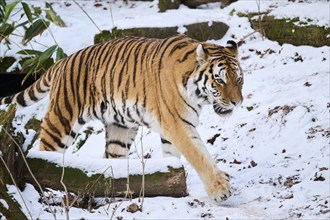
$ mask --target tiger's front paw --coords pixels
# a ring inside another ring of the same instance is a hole
[[[230,197],[231,195],[229,180],[229,176],[227,173],[223,172],[219,172],[215,177],[209,184],[206,190],[207,190],[209,196],[212,200],[216,202],[220,202],[224,201]]]

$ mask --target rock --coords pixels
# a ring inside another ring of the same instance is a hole
[[[268,39],[276,41],[280,43],[281,45],[285,43],[291,44],[297,46],[303,45],[316,46],[314,47],[330,46],[330,37],[326,37],[330,35],[330,28],[327,28],[314,25],[310,25],[307,23],[302,22],[297,18],[291,20],[287,19],[277,19],[273,16],[264,15],[259,23],[258,19],[250,19],[253,28],[257,31],[261,27],[265,35]]]
[[[94,40],[94,44],[101,43],[113,39],[124,36],[135,36],[151,38],[156,38],[161,39],[166,38],[178,34],[178,26],[172,27],[146,27],[125,29],[121,29],[113,28],[111,31],[105,30],[100,33],[95,35]],[[217,22],[203,22],[186,25],[183,26],[186,30],[185,34],[190,37],[200,41],[204,41],[213,39],[217,40],[222,38],[226,33],[229,28],[229,26],[222,22]]]
[[[181,0],[159,0],[158,4],[159,12],[165,12],[166,10],[173,9],[178,9],[181,3]]]

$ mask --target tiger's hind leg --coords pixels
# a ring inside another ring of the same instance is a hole
[[[71,117],[65,116],[54,110],[54,108],[49,108],[48,112],[43,120],[41,125],[40,138],[40,150],[49,151],[54,151],[63,152],[72,144],[75,139],[78,132],[82,126],[85,122],[84,120],[80,119],[72,113]]]
[[[178,158],[182,157],[181,156],[180,152],[176,149],[172,143],[167,140],[162,136],[161,137],[161,144],[164,158],[165,157],[173,156]]]
[[[106,144],[105,149],[104,158],[127,158],[131,145],[135,139],[136,133],[137,135],[138,128],[130,128],[123,126],[119,124],[111,124],[109,125],[105,125],[106,133]]]

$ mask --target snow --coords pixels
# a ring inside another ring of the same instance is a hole
[[[307,23],[312,24],[329,28],[330,27],[330,23],[329,11],[330,9],[329,2],[323,1],[317,1],[319,2],[314,2],[313,4],[306,2],[305,2],[298,4],[287,4],[286,6],[279,8],[275,8],[269,15],[275,16],[277,18],[288,18],[292,19],[298,17],[300,21],[305,22],[309,22]],[[308,11],[308,14],[306,14],[306,11]]]
[[[0,199],[0,202],[3,207],[8,210],[9,209],[9,205],[8,204],[4,199]]]
[[[73,154],[67,153],[64,157],[64,167],[78,168],[86,172],[86,175],[91,176],[95,174],[104,174],[105,177],[122,178],[127,178],[127,167],[129,167],[129,175],[137,175],[142,173],[142,169],[141,160],[125,159],[110,160],[106,159],[101,159],[103,154],[97,156],[90,153],[88,155],[80,154],[81,153]],[[169,167],[175,168],[179,168],[182,166],[178,158],[171,157],[166,157],[159,161],[159,158],[146,160],[144,174],[150,174],[158,172],[165,172],[169,171]],[[63,155],[58,153],[52,152],[42,152],[35,150],[31,150],[28,155],[29,158],[40,158],[51,162],[55,164],[60,167],[62,167],[63,161]],[[92,137],[88,139],[87,146],[89,146],[89,152],[95,143],[92,141],[97,139]],[[102,148],[104,153],[104,142]],[[84,145],[84,150],[86,147]]]
[[[330,74],[329,65],[330,53],[329,46],[318,47],[285,45],[263,38],[260,34],[256,33],[245,39],[245,43],[239,49],[241,64],[245,73],[243,93],[244,101],[241,107],[237,108],[230,118],[219,118],[209,105],[203,109],[198,130],[206,146],[218,164],[220,169],[230,174],[233,194],[228,200],[220,204],[215,204],[209,200],[197,173],[183,157],[181,162],[173,158],[162,158],[159,135],[148,131],[146,128],[141,128],[132,149],[129,159],[113,161],[102,159],[105,140],[103,126],[98,122],[92,122],[83,128],[80,137],[84,138],[84,130],[92,126],[94,130],[81,149],[76,149],[77,141],[65,155],[65,165],[82,169],[89,175],[100,172],[111,166],[116,176],[127,176],[127,162],[130,174],[141,172],[141,163],[140,158],[148,152],[152,157],[146,161],[148,172],[167,171],[167,163],[177,168],[182,163],[186,171],[189,196],[182,198],[157,197],[144,199],[143,212],[129,213],[125,208],[133,202],[141,204],[138,199],[120,201],[102,205],[93,211],[71,207],[70,212],[71,219],[105,219],[122,217],[126,219],[195,219],[203,218],[224,219],[265,219],[269,218],[286,219],[290,218],[317,219],[330,219],[329,159],[330,119]],[[91,1],[79,1],[101,29],[111,29],[114,25],[120,28],[148,26],[177,26],[182,29],[184,24],[203,21],[223,21],[231,27],[223,39],[211,41],[223,45],[231,38],[237,40],[253,32],[247,18],[229,14],[234,8],[236,12],[258,12],[257,1],[238,1],[223,9],[216,3],[193,10],[183,6],[178,10],[170,10],[164,13],[157,13],[157,2],[134,2],[127,5],[119,1],[110,4],[102,2],[107,11],[102,7],[96,8]],[[93,43],[93,37],[98,31],[87,17],[73,2],[67,8],[62,1],[58,1],[52,6],[69,26],[65,28],[51,27],[57,41],[69,54]],[[267,11],[279,18],[299,18],[310,23],[329,27],[329,1],[309,1],[303,3],[283,1],[260,1],[260,11]],[[40,196],[31,184],[26,184],[23,197],[33,218],[52,219],[53,215],[46,211],[49,207],[39,202]],[[31,114],[40,120],[46,112],[48,100],[46,99],[36,105],[18,111],[16,125],[18,130],[22,128]],[[29,153],[29,157],[46,158],[62,166],[62,154],[37,151],[37,142]],[[8,186],[9,191],[21,205],[24,212],[28,213],[15,187]],[[46,32],[36,39],[48,45],[55,44],[49,34]],[[65,219],[64,208],[59,205],[53,205],[58,219]],[[219,135],[212,144],[206,142],[217,134]],[[60,198],[62,192],[53,192]],[[35,6],[43,3],[31,1]],[[111,6],[112,16],[109,10]]]

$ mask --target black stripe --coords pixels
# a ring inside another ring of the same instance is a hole
[[[78,62],[78,66],[77,73],[80,73],[78,74],[77,75],[77,80],[76,78],[77,84],[75,85],[77,85],[75,93],[76,93],[75,95],[77,98],[77,107],[79,110],[80,115],[82,112],[82,102],[81,98],[79,94],[79,89],[81,85],[80,81],[80,77],[84,74],[81,74],[82,66],[85,63],[83,62],[85,55],[85,53],[80,53],[80,57]]]
[[[136,112],[138,117],[141,118],[141,117],[138,107],[138,94],[136,97],[136,101],[134,105],[135,107]]]
[[[143,64],[145,54],[147,50],[150,45],[150,43],[145,45],[144,44],[144,49],[141,55],[141,57],[138,56],[139,53],[142,47],[145,42],[142,41],[141,43],[137,45],[137,48],[134,54],[134,58],[133,75],[133,84],[135,88],[136,86],[136,70],[138,62],[138,59],[140,59],[141,69],[140,73],[141,72],[142,74],[142,62]]]
[[[187,60],[189,56],[195,52],[196,51],[195,47],[194,49],[185,53],[184,57],[179,60],[176,60],[180,63],[181,63]]]
[[[60,98],[65,100],[64,101],[65,109],[68,111],[70,119],[72,118],[73,114],[73,110],[71,104],[69,100],[70,100],[70,98],[68,94],[68,91],[67,90],[71,87],[66,85],[67,81],[66,78],[69,77],[70,77],[69,81],[73,81],[73,79],[69,76],[71,75],[67,76],[63,73],[63,83],[62,87],[63,91],[63,97]]]
[[[50,129],[54,132],[59,136],[61,136],[61,134],[59,130],[53,125],[48,117],[45,117],[44,119]]]
[[[17,103],[24,107],[26,106],[26,103],[24,97],[24,92],[25,91],[21,92],[17,95],[16,99]]]
[[[48,149],[51,149],[52,151],[56,151],[56,148],[47,142],[45,139],[41,138],[40,141],[42,143],[48,147]]]
[[[121,148],[130,149],[131,144],[122,143],[121,141],[115,140],[111,140],[106,142],[107,146],[111,144],[117,145],[121,147]]]
[[[141,77],[146,77],[147,72],[143,72],[143,67],[148,68],[147,66],[147,62],[152,62],[151,58],[150,60],[151,53],[156,50],[152,50],[155,48],[155,44],[149,51],[149,48],[152,44],[152,42],[148,42],[148,44],[146,44],[142,53],[140,57],[140,71]],[[133,80],[134,88],[136,85],[136,70],[133,75]]]
[[[123,89],[121,94],[122,98],[122,105],[123,103],[122,107],[122,111],[125,116],[126,102],[127,98],[126,97],[125,92]]]
[[[9,96],[5,98],[4,97],[3,104],[10,104],[12,101],[13,96]]]
[[[213,74],[211,73],[213,73],[213,68],[214,64],[211,64],[209,67],[209,73]]]
[[[50,133],[47,129],[43,129],[54,142],[55,142],[58,147],[62,148],[66,148],[68,147],[64,145],[59,138]]]
[[[194,71],[188,71],[183,75],[182,79],[182,83],[185,88],[187,88],[187,84],[190,77],[193,72]]]
[[[127,46],[132,40],[125,41],[127,40],[125,39],[121,40],[125,42],[121,42],[121,44],[118,44],[118,48],[120,49],[118,49],[114,58],[114,61],[112,66],[116,67],[118,65],[117,61],[118,63],[120,53],[123,51],[124,51],[122,55],[123,55],[126,50]]]
[[[170,42],[167,43],[160,56],[158,57],[162,60],[159,60],[158,65],[158,74],[160,74],[161,67],[162,65],[163,57],[168,48],[174,43],[175,43],[180,40],[184,39],[187,36],[181,35],[178,36],[173,38],[170,38]]]
[[[178,115],[181,120],[187,124],[193,127],[195,127],[192,123],[186,120],[179,115]]]
[[[188,103],[186,101],[179,92],[180,97],[188,107],[192,109],[197,115],[198,117],[198,113],[196,109],[194,108]]]
[[[70,135],[73,139],[75,139],[77,135],[76,132],[72,131],[71,130]]]
[[[170,144],[172,143],[162,138],[161,139],[161,143],[164,144]]]
[[[206,70],[203,70],[199,72],[199,74],[198,78],[194,83],[197,85],[199,81],[203,80],[202,79],[203,74],[204,76],[204,71]]]
[[[107,156],[109,155],[113,158],[120,158],[126,156],[124,155],[119,155],[106,152],[106,158],[110,158]]]
[[[90,75],[90,62],[87,62],[85,72],[86,73],[80,75],[84,75],[84,78],[85,76],[83,83],[84,81],[83,85],[84,84],[83,90],[84,94],[82,98],[86,99],[87,98],[87,94],[88,90],[87,88],[89,75]],[[91,53],[97,48],[95,47],[91,47],[87,54],[87,55],[86,59],[89,60],[90,58]]]
[[[101,65],[103,65],[104,61],[106,58],[110,49],[112,46],[112,44],[108,42],[107,42],[103,44],[102,45],[100,48],[97,57],[98,55],[98,61],[99,61],[95,69],[98,70],[99,70]],[[103,59],[101,59],[103,55],[104,55]],[[107,50],[107,52],[104,51]]]
[[[148,93],[146,91],[146,85],[145,80],[147,79],[143,78],[143,100],[142,107],[145,108],[146,106],[147,99],[147,95]]]
[[[78,102],[77,92],[75,92],[77,85],[77,80],[78,78],[79,72],[77,72],[78,74],[75,74],[74,72],[75,68],[74,68],[77,61],[76,61],[79,55],[82,55],[78,53],[76,53],[71,56],[72,63],[71,61],[71,63],[69,72],[65,74],[69,74],[70,76],[70,81],[71,95],[74,97],[72,98],[75,104],[76,103]],[[70,61],[68,60],[65,62],[67,63]],[[80,69],[77,70],[80,71]],[[67,71],[67,68],[66,69]],[[79,85],[79,82],[78,83]]]
[[[129,118],[125,120],[127,120],[127,121],[131,122],[135,122],[135,121],[132,117],[129,109],[127,106],[126,111],[126,116]]]
[[[203,83],[205,86],[208,79],[208,76],[206,75],[205,74],[204,83]]]
[[[60,122],[63,126],[64,128],[65,134],[69,134],[69,133],[71,129],[70,121],[66,118],[63,115],[61,109],[60,109],[58,104],[57,103],[54,107],[54,112]]]
[[[44,93],[49,91],[46,90],[42,90],[41,86],[42,80],[40,80],[36,83],[35,87],[38,93]]]
[[[78,122],[80,125],[84,125],[86,123],[82,117],[78,117]]]
[[[107,92],[112,85],[110,82],[110,86],[106,83],[108,79],[112,80],[112,75],[113,75],[109,69],[111,67],[110,64],[113,55],[116,48],[116,44],[117,40],[115,41],[113,41],[106,53],[106,55],[103,60],[102,64],[103,68],[105,65],[105,69],[102,75],[101,84],[102,82],[101,88],[104,100],[107,100],[107,96],[108,94]],[[107,60],[107,63],[104,62]]]
[[[169,55],[170,56],[177,50],[181,49],[187,46],[188,46],[188,42],[182,42],[178,44],[173,47],[170,52]]]
[[[120,128],[127,129],[128,129],[128,127],[124,125],[116,123],[112,123],[114,124],[110,124],[112,125]]]
[[[125,48],[123,53],[120,60],[122,62],[120,63],[124,62],[120,70],[118,71],[119,77],[118,76],[117,90],[119,91],[122,81],[122,77],[124,73],[123,70],[124,68],[128,66],[128,62],[133,48],[134,48],[136,41],[134,38],[130,40],[128,44],[125,45]],[[124,57],[125,59],[126,57],[125,62],[124,61]],[[127,72],[126,73],[127,75]]]

